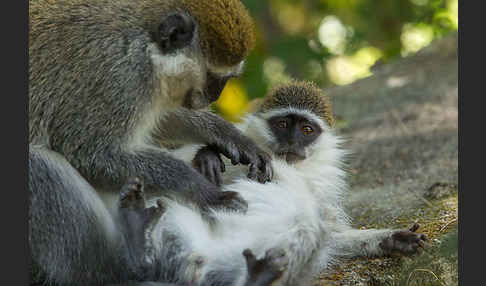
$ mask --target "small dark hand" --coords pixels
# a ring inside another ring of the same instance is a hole
[[[211,146],[207,146],[202,148],[196,153],[195,157],[192,162],[193,167],[197,170],[211,182],[217,186],[221,186],[222,182],[222,173],[225,172],[225,165],[221,158],[220,154]]]
[[[419,248],[424,248],[425,244],[424,242],[428,240],[427,236],[425,234],[421,234],[414,232],[419,228],[419,224],[415,223],[407,230],[398,230],[393,233],[390,237],[384,239],[379,245],[385,252],[386,254],[390,254],[394,252],[398,252],[402,254],[409,255],[417,253],[419,250]]]

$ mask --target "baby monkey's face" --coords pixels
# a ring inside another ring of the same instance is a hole
[[[306,151],[317,139],[323,131],[319,124],[304,115],[292,113],[288,113],[290,114],[274,116],[266,120],[275,140],[270,147],[277,157],[279,157],[285,160],[289,163],[296,163],[307,158],[308,154]]]

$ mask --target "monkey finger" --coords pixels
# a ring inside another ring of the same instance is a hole
[[[249,249],[245,249],[242,254],[245,258],[247,265],[248,268],[250,268],[255,264],[256,260],[256,258],[252,251]]]
[[[201,164],[201,173],[206,179],[212,183],[214,183],[211,176],[211,169],[208,161],[206,161]]]
[[[223,174],[225,171],[226,171],[224,162],[219,154],[218,153],[218,157],[220,164],[220,169]]]
[[[222,184],[222,176],[220,170],[221,172],[221,167],[219,166],[214,166],[213,168],[213,172],[215,180],[215,183],[219,188]]]
[[[271,181],[273,178],[273,169],[271,163],[271,157],[266,153],[263,153],[259,154],[259,170],[265,175],[265,179],[263,183]]]
[[[219,168],[220,168],[217,164],[211,163],[210,163],[207,170],[207,177],[211,182],[212,183],[219,187],[221,185],[219,181],[218,182]]]
[[[273,168],[270,162],[266,161],[268,162],[264,162],[264,164],[263,171],[262,171],[265,176],[265,181],[262,183],[269,182],[273,179],[274,174],[273,172]]]
[[[250,164],[249,169],[248,178],[252,180],[256,180],[258,175],[258,171],[257,167],[253,164]]]
[[[248,152],[241,152],[240,157],[240,164],[246,165],[251,164],[257,164],[258,166],[258,162],[256,158],[252,158]]]
[[[236,164],[240,163],[240,154],[237,149],[232,146],[231,146],[227,148],[225,147],[219,147],[221,148],[216,147],[219,153],[223,154],[226,157],[232,161],[230,162],[234,165],[238,165]]]

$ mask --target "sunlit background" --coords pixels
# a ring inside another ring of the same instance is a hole
[[[248,58],[245,71],[242,77],[229,82],[219,100],[215,103],[214,108],[228,120],[237,121],[252,105],[248,103],[253,99],[264,96],[268,89],[274,85],[290,78],[313,80],[322,87],[348,84],[359,79],[372,75],[371,67],[402,57],[410,56],[428,45],[434,40],[457,30],[458,24],[458,0],[267,0],[242,0],[256,21],[257,43],[255,48]]]

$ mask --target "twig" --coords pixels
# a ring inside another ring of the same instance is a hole
[[[420,271],[430,273],[437,279],[440,283],[441,284],[445,286],[447,286],[446,284],[441,281],[433,271],[426,269],[416,269],[412,271],[409,275],[407,281],[407,286],[409,285],[410,279],[413,274],[414,273]]]
[[[440,229],[439,232],[441,232],[451,224],[457,221],[457,218],[453,219],[453,220],[449,222]]]

